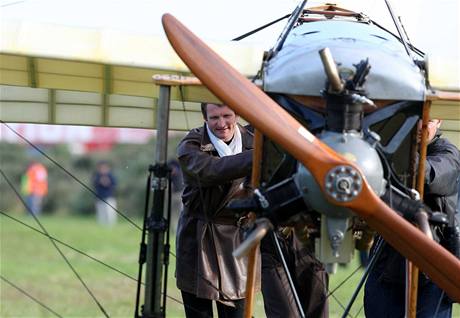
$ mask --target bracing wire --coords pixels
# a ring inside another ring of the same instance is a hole
[[[16,131],[4,121],[0,120],[0,123],[4,124],[9,129],[15,134],[57,166],[100,200],[104,202],[112,208],[129,222],[140,230],[141,228],[126,216],[97,195],[91,188],[83,183],[75,176],[56,161],[27,139]],[[39,233],[49,238],[62,256],[65,257],[60,251],[54,241],[67,247],[101,264],[122,275],[135,281],[138,280],[128,274],[121,271],[112,266],[101,261],[96,258],[85,253],[49,235],[49,234],[40,222],[36,219],[43,231],[30,226],[1,211],[0,214],[6,216]],[[30,209],[23,200],[20,195],[0,168],[0,172],[4,177],[9,185],[16,194],[22,203],[31,214]],[[207,280],[207,283],[218,291],[222,293],[224,292]],[[183,305],[183,303],[173,297],[166,295],[166,297]],[[82,283],[90,294],[90,295],[94,296],[88,289],[85,283],[83,281]],[[175,258],[177,256],[170,250],[169,254]],[[182,102],[183,102],[183,94],[181,90]],[[188,118],[186,118],[187,126],[189,126],[188,122]],[[66,261],[71,268],[73,268],[67,260]],[[185,111],[185,106],[183,103],[183,108]],[[78,273],[74,272],[79,278]],[[141,284],[145,285],[142,281]],[[104,309],[100,306],[102,310]]]
[[[64,260],[91,297],[104,315],[104,316],[108,318],[109,316],[104,308],[98,300],[78,273],[56,243],[51,237],[48,232],[39,220],[36,215],[32,212],[30,208],[27,204],[14,186],[9,178],[5,174],[1,168],[0,173],[13,191],[24,206],[45,234],[50,240],[50,241],[55,248]]]
[[[364,309],[364,305],[361,305],[361,306],[356,314],[357,317],[359,317],[359,315],[362,311]]]
[[[99,260],[92,256],[73,247],[68,244],[48,235],[40,230],[29,225],[21,221],[2,211],[0,211],[0,215],[6,216],[7,217],[28,228],[41,234],[49,237],[55,241],[79,253],[84,256],[88,257],[90,259],[99,263],[120,274],[132,280],[137,282],[137,279],[122,271],[110,265]],[[51,311],[51,309],[25,291],[20,288],[16,285],[0,276],[3,279],[13,287],[20,291],[27,296],[37,303]],[[184,305],[181,301],[171,296],[166,294],[165,296],[169,299],[179,304]],[[59,317],[63,317],[60,315],[55,313]],[[176,256],[171,252],[170,255]],[[141,283],[142,285],[146,285],[142,282]],[[194,309],[191,307],[192,311]]]
[[[76,252],[100,264],[105,266],[110,269],[134,281],[137,281],[137,279],[130,275],[104,262],[78,249],[54,237],[50,236],[36,228],[27,224],[12,216],[2,211],[0,211],[0,215],[5,216],[26,227],[44,236],[46,236],[58,243],[66,247],[71,249]]]
[[[2,211],[0,211],[0,215],[5,216],[17,222],[26,227],[52,239],[53,240],[91,259],[91,260],[95,261],[128,278],[134,281],[137,281],[137,279],[117,269],[112,266],[101,261],[73,247],[68,244],[57,239],[21,221]],[[338,299],[333,296],[334,292],[357,272],[356,269],[352,274],[347,277],[343,283],[337,287],[332,291],[328,293],[327,297],[332,296],[334,297],[336,301],[340,303]],[[204,277],[200,277],[211,287],[222,293],[222,290],[215,286]],[[179,304],[184,305],[181,301],[169,295],[166,295],[167,298],[172,300]],[[171,250],[169,254],[176,258],[176,256]],[[25,291],[24,294],[28,295]],[[44,305],[38,302],[39,304]],[[33,299],[33,297],[29,297]]]
[[[331,296],[335,299],[342,308],[344,310],[347,308],[335,297],[334,293],[346,283],[352,277],[361,269],[361,266],[359,266],[351,273],[338,285],[331,291],[328,294],[326,298],[328,298]]]
[[[140,229],[140,227],[138,226],[122,213],[108,203],[104,200],[98,197],[96,193],[53,159],[32,143],[13,129],[7,124],[0,120],[5,126],[39,152],[49,160],[60,168],[91,193],[107,204],[134,226]],[[0,214],[7,216],[38,232],[43,235],[49,237],[51,241],[55,241],[74,250],[91,259],[137,282],[137,280],[131,276],[77,249],[57,239],[50,236],[44,228],[43,232],[37,229],[27,225],[11,217],[5,213],[0,211]],[[331,296],[337,301],[342,308],[344,308],[343,304],[335,297],[334,292],[339,288],[358,271],[359,267],[338,286],[334,290],[329,292],[326,299]],[[214,285],[205,278],[201,277],[211,287],[222,293],[223,291]],[[185,112],[184,96],[183,95],[182,87],[179,88],[184,112]],[[165,296],[180,304],[184,305],[182,302],[168,295]],[[94,296],[87,288],[86,284],[82,280],[82,283],[90,294],[90,295]],[[186,124],[188,129],[190,129],[187,114],[186,117]],[[176,258],[176,256],[171,250],[169,254]],[[103,308],[98,304],[100,308],[108,318]],[[53,243],[63,257],[65,257],[59,250],[54,242]],[[73,268],[67,260],[66,261],[71,268]],[[19,197],[24,205],[23,199]],[[5,178],[3,171],[0,171]],[[17,191],[13,188],[16,193]],[[30,209],[26,206],[28,210]],[[43,226],[39,223],[41,227]],[[79,277],[76,272],[77,277]],[[94,300],[98,303],[96,299]]]
[[[142,230],[140,226],[138,225],[123,213],[102,198],[93,190],[87,185],[80,180],[74,175],[55,160],[26,138],[19,133],[6,123],[0,119],[0,123],[4,124],[7,128],[19,137],[45,157],[57,166],[78,183],[84,188],[91,193],[97,198],[102,201],[109,206],[118,214],[134,226],[140,230]]]
[[[121,271],[112,266],[101,261],[96,258],[85,253],[73,247],[68,244],[57,239],[49,235],[49,233],[43,227],[40,222],[40,227],[42,227],[43,231],[40,230],[28,225],[13,217],[1,211],[0,210],[0,215],[4,215],[33,230],[47,237],[51,240],[63,245],[95,261],[128,278],[132,280],[137,281],[137,279],[133,277],[128,274]],[[73,175],[51,158],[25,138],[15,131],[11,130],[20,137],[55,164],[58,166],[68,174],[72,176],[78,183],[82,185],[94,194],[94,192],[77,179]],[[28,207],[12,184],[0,168],[0,172],[4,177],[9,185],[29,212],[33,215]],[[215,286],[211,282],[207,281],[206,282],[210,287],[214,288],[221,293],[224,294],[223,290],[222,290]],[[173,297],[169,295],[164,295],[168,298],[183,305],[183,303]],[[176,256],[171,250],[169,254],[176,258]],[[93,295],[90,291],[86,288],[91,295]],[[71,266],[67,260],[65,261]],[[192,311],[195,308],[191,307]],[[11,126],[7,128],[12,129]],[[122,212],[116,211],[120,214]],[[59,254],[64,257],[62,253]],[[80,276],[76,273],[77,277]],[[142,281],[141,284],[145,285]],[[85,286],[87,285],[82,282]],[[3,122],[2,123],[9,126]],[[202,278],[206,280],[203,276]]]
[[[13,283],[0,274],[0,279],[1,279],[14,288],[26,296],[33,300],[33,301],[41,306],[58,317],[63,317],[55,311],[27,292],[23,289]]]
[[[291,13],[289,13],[277,19],[259,27],[244,34],[236,37],[231,40],[234,41],[239,41],[245,38],[262,30],[285,19],[290,17],[291,15]]]
[[[3,8],[10,6],[16,5],[27,1],[25,0],[21,0],[19,1],[14,1],[7,3],[1,5],[0,7]]]
[[[439,312],[442,301],[444,297],[445,293],[446,292],[442,291],[438,301],[437,304],[436,309],[434,315],[434,317],[437,317]]]

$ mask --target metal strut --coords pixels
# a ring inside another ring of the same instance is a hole
[[[151,189],[147,189],[147,192],[153,190],[153,203],[152,208],[148,216],[144,220],[143,239],[141,243],[139,278],[142,276],[142,264],[146,262],[145,303],[142,308],[140,317],[138,314],[138,298],[136,304],[135,317],[152,318],[163,318],[166,314],[167,269],[169,264],[169,236],[170,214],[170,192],[165,200],[166,188],[171,192],[169,167],[167,165],[167,151],[170,95],[170,86],[164,85],[160,85],[160,90],[157,111],[157,136],[155,154],[155,164],[149,168],[150,174],[154,176],[151,180]],[[147,243],[145,246],[144,239],[145,232],[147,232]],[[167,218],[163,215],[167,206]],[[146,215],[148,208],[148,201],[146,204]],[[140,278],[137,284],[141,284]]]

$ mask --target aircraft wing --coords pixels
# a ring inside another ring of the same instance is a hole
[[[187,76],[191,73],[177,56],[164,36],[158,36],[109,30],[90,29],[14,21],[1,21],[0,62],[0,119],[7,122],[149,128],[155,128],[155,119],[159,88],[151,82],[153,74],[169,74]],[[176,86],[171,89],[171,101],[170,128],[174,130],[187,130],[203,123],[198,102],[218,100],[203,86]],[[263,48],[235,42],[210,43],[213,48],[241,73],[248,76],[254,76],[260,67],[263,54]],[[459,63],[438,55],[430,56],[429,77],[432,89],[460,94],[460,79],[459,68],[452,64]],[[446,136],[460,148],[460,102],[434,99],[431,110],[432,116],[444,120],[443,127]]]
[[[153,74],[167,74],[189,76],[190,72],[172,49],[165,37],[117,31],[79,28],[33,23],[3,21],[1,29],[0,54],[0,120],[8,122],[148,128],[156,128],[156,109],[159,87],[152,82]],[[202,123],[199,101],[219,101],[204,86],[184,86],[171,88],[171,99],[170,130],[187,130]],[[259,69],[264,49],[237,42],[216,42],[212,46],[230,61],[232,65],[248,76],[255,75]]]

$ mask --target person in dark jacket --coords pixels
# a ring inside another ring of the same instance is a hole
[[[177,154],[182,171],[185,188],[182,196],[183,206],[178,223],[176,245],[176,269],[177,287],[181,290],[185,311],[187,317],[212,317],[212,302],[216,300],[219,317],[242,317],[244,309],[245,287],[247,272],[247,259],[237,259],[232,256],[232,252],[244,240],[241,225],[244,216],[236,215],[225,208],[228,202],[239,195],[245,190],[244,182],[251,173],[252,163],[252,147],[253,137],[252,133],[237,123],[238,117],[227,105],[202,104],[202,110],[205,122],[204,127],[192,129],[178,145]]]
[[[427,155],[425,169],[424,201],[432,210],[446,213],[449,217],[455,213],[457,202],[457,185],[459,181],[460,169],[460,155],[458,149],[446,139],[442,138],[439,129],[441,124],[440,120],[433,119],[428,122],[428,138]],[[364,305],[366,317],[404,317],[405,313],[405,259],[389,245],[387,244],[383,250],[374,269],[370,272],[365,288]],[[452,302],[438,286],[428,279],[425,274],[420,273],[418,289],[417,312],[417,318],[446,318],[452,316]],[[441,233],[436,233],[440,244],[447,246]]]
[[[98,197],[96,201],[96,213],[98,222],[103,225],[108,225],[110,226],[115,224],[117,220],[116,205],[115,192],[117,184],[115,176],[113,175],[111,165],[106,161],[101,161],[97,163],[96,170],[92,177],[92,181],[94,189]]]

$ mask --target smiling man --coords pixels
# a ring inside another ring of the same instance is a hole
[[[231,109],[226,106],[211,104],[205,104],[202,109],[203,115],[207,124],[207,128],[211,131],[213,135],[227,143],[231,141],[235,133],[237,127],[237,123],[238,117]]]
[[[203,127],[192,129],[179,144],[177,152],[183,175],[185,188],[182,196],[183,206],[178,223],[176,243],[176,270],[177,286],[181,290],[185,311],[187,317],[212,317],[212,301],[216,301],[219,317],[243,317],[245,290],[247,271],[246,259],[236,260],[231,253],[244,240],[240,222],[245,218],[225,209],[230,200],[241,194],[245,178],[250,176],[252,165],[252,148],[253,136],[251,132],[237,123],[238,117],[233,110],[224,105],[204,103],[201,108],[205,122]]]

